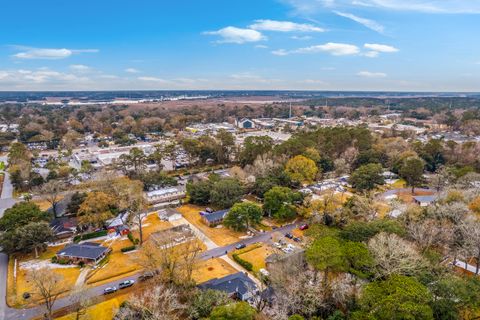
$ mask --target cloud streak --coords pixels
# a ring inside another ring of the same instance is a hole
[[[358,76],[368,78],[383,78],[387,77],[387,74],[382,72],[375,72],[365,71],[361,71],[357,73]]]
[[[423,0],[280,0],[295,9],[295,13],[307,15],[316,13],[325,8],[336,9],[345,8],[360,8],[364,7],[382,10],[397,11],[405,11],[426,13],[433,14],[480,14],[480,1],[476,0],[431,0],[427,1]]]
[[[270,20],[256,20],[255,23],[249,26],[250,29],[264,31],[289,32],[325,32],[325,29],[315,26],[311,24],[304,24],[287,21],[282,21]]]
[[[349,19],[362,25],[369,29],[382,34],[384,33],[384,27],[376,21],[361,17],[352,14],[339,11],[335,11],[333,12],[339,16]]]
[[[100,51],[97,49],[78,49],[56,48],[38,48],[18,46],[13,46],[18,50],[22,50],[12,56],[15,58],[20,59],[42,59],[51,60],[64,59],[76,54],[87,53],[96,53]]]

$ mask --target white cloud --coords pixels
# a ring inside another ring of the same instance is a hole
[[[29,70],[25,69],[11,70],[0,70],[0,84],[3,86],[7,86],[11,87],[22,86],[26,84],[36,85],[39,84],[47,84],[55,85],[61,83],[68,83],[72,84],[88,80],[88,77],[80,77],[74,74],[66,73],[55,71],[45,68],[39,68],[41,69]]]
[[[255,23],[249,26],[250,29],[265,31],[290,32],[323,32],[326,31],[322,28],[315,26],[311,24],[304,24],[287,21],[282,21],[270,20],[256,20]]]
[[[91,71],[93,69],[88,66],[80,64],[74,64],[69,66],[69,68],[73,71],[79,73],[87,73]]]
[[[13,47],[17,49],[22,51],[13,55],[13,57],[20,59],[50,59],[48,60],[64,59],[69,57],[75,54],[84,53],[95,53],[99,51],[98,49],[70,49],[62,48],[58,49],[54,48],[37,48],[18,46]]]
[[[428,13],[455,14],[480,14],[480,0],[390,0],[305,0],[280,0],[288,4],[293,7],[296,12],[302,14],[313,14],[324,8],[352,8],[367,7],[385,10],[404,11],[410,11]]]
[[[131,74],[139,73],[141,72],[137,69],[133,68],[126,68],[124,71],[128,73],[133,73]]]
[[[383,78],[387,77],[387,75],[386,73],[378,72],[362,71],[357,73],[358,76],[369,78]]]
[[[346,13],[338,11],[334,11],[334,13],[338,15],[354,21],[366,27],[379,33],[383,33],[384,31],[384,27],[376,21],[364,18],[348,13]]]
[[[394,53],[399,51],[399,49],[389,45],[379,44],[375,44],[367,43],[363,46],[367,49],[369,49],[373,51],[385,53]]]
[[[378,57],[380,53],[376,51],[367,51],[367,52],[363,54],[365,56],[370,58],[374,58]]]
[[[144,76],[136,78],[141,81],[150,82],[167,83],[168,81],[164,79],[156,77],[148,76]]]
[[[349,44],[341,43],[334,43],[330,42],[322,45],[317,45],[298,49],[293,52],[296,53],[312,53],[325,52],[335,56],[339,56],[354,55],[358,54],[360,50],[357,46]]]
[[[255,45],[255,48],[262,49],[266,49],[269,47],[265,45]]]
[[[310,36],[291,36],[290,38],[294,40],[309,40],[313,38]]]
[[[289,52],[287,50],[283,49],[277,49],[279,50],[275,50],[271,52],[274,55],[281,56],[285,56],[289,54]]]
[[[249,42],[258,42],[266,39],[266,37],[256,30],[250,29],[245,29],[229,26],[216,31],[212,31],[204,32],[205,35],[216,35],[221,37],[223,39],[218,41],[220,43],[232,43],[241,44]]]

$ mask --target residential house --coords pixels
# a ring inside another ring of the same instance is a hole
[[[51,221],[50,223],[50,227],[52,230],[54,234],[56,239],[63,239],[71,237],[76,233],[78,224],[77,219],[74,217],[59,217],[61,218],[56,218]]]
[[[226,210],[222,210],[210,213],[202,212],[200,213],[205,224],[206,224],[211,227],[215,226],[222,223],[225,217],[229,210],[230,209],[224,209]]]
[[[225,292],[230,296],[237,299],[244,301],[251,299],[254,295],[258,293],[258,289],[254,281],[249,278],[243,271],[220,278],[216,278],[203,283],[199,285],[199,288],[203,290],[211,289]]]
[[[114,218],[108,220],[105,222],[105,226],[110,234],[110,232],[115,232],[116,234],[123,235],[130,233],[130,230],[128,225],[128,221],[130,213],[129,211],[124,211],[120,213]]]
[[[96,264],[106,256],[110,251],[110,249],[101,245],[97,243],[90,242],[86,242],[82,244],[74,244],[68,245],[63,249],[57,252],[56,256],[58,260],[66,260],[71,263],[75,263]]]
[[[437,198],[437,196],[433,195],[428,195],[426,196],[414,196],[413,198],[414,202],[422,207],[425,207],[429,205],[434,202]]]
[[[167,188],[164,188],[147,192],[145,193],[145,197],[147,201],[151,204],[169,202],[182,199],[186,197],[186,191],[179,187],[171,187]]]

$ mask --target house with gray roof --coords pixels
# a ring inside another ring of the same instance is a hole
[[[425,196],[414,196],[413,198],[414,202],[422,207],[428,206],[429,205],[434,202],[437,198],[437,196],[435,195],[427,195]]]
[[[209,226],[215,226],[222,223],[225,217],[229,211],[229,209],[224,209],[226,210],[222,210],[210,213],[203,213],[202,218],[205,223]]]
[[[66,261],[77,264],[82,262],[86,264],[96,264],[106,256],[110,251],[110,249],[101,245],[97,243],[91,242],[86,242],[82,244],[74,244],[68,245],[64,248],[56,253],[56,256],[58,260]]]
[[[258,289],[254,281],[249,278],[243,271],[220,278],[216,278],[203,283],[198,286],[200,289],[205,290],[210,289],[215,290],[222,291],[226,293],[230,296],[237,299],[244,301],[248,300],[258,293]]]

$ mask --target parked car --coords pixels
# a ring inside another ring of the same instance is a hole
[[[291,233],[287,233],[286,235],[285,233],[285,237],[289,239],[293,239],[293,235]]]
[[[301,230],[305,230],[309,228],[309,225],[308,224],[304,224],[300,226],[299,229]]]
[[[282,249],[282,244],[278,242],[276,242],[272,245],[275,245],[273,246],[280,249],[281,247]]]
[[[237,250],[245,248],[247,246],[243,243],[237,245],[236,244],[235,249],[237,249]]]
[[[139,280],[141,281],[145,281],[154,277],[154,274],[150,272],[146,273],[145,273],[139,276]]]
[[[204,210],[208,213],[212,213],[215,211],[211,208],[208,207]]]
[[[127,280],[125,281],[124,281],[120,283],[119,284],[119,289],[123,289],[131,286],[136,282],[133,280]]]
[[[113,287],[108,287],[104,289],[104,293],[105,295],[108,294],[114,293],[118,290],[117,289],[114,285]]]
[[[302,240],[302,239],[298,237],[294,237],[293,240],[296,242],[301,242]]]

